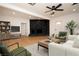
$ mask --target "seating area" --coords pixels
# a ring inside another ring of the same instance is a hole
[[[34,3],[36,4],[28,3],[0,3],[0,56],[79,56],[79,3],[74,3],[76,4],[72,3]]]

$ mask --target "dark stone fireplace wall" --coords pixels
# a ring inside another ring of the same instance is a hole
[[[39,19],[35,20],[37,19],[34,19],[30,20],[30,36],[33,35],[49,35],[49,20],[37,20]]]

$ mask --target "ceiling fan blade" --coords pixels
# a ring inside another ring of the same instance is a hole
[[[61,6],[63,5],[61,4],[60,4],[56,6],[56,9],[60,7]]]
[[[75,5],[79,3],[74,3],[71,5]]]
[[[47,6],[46,8],[51,9],[53,8]]]
[[[51,15],[55,14],[55,12],[53,12],[49,15]]]
[[[33,6],[37,3],[27,3]]]
[[[45,11],[45,13],[52,11],[53,10],[48,10],[50,11]]]
[[[64,11],[64,9],[56,9],[56,11]]]

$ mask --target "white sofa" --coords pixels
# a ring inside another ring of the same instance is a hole
[[[48,46],[49,47],[49,56],[79,56],[79,48],[75,48],[75,47],[73,47],[74,41],[76,41],[74,40],[76,38],[76,36],[74,36],[75,38],[73,39],[73,38],[72,39],[68,39],[68,41],[65,43],[64,44],[57,44],[57,43],[54,43],[54,42],[50,43]],[[68,38],[71,37],[70,35]],[[73,36],[72,36],[73,37]]]

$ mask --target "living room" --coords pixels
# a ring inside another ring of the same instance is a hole
[[[58,46],[53,40],[53,43],[51,43],[49,42],[51,38],[52,35],[54,40],[55,38],[54,36],[56,36],[60,33],[58,32],[67,32],[67,36],[68,36],[71,34],[68,28],[66,28],[66,25],[70,22],[77,24],[77,26],[75,26],[75,28],[73,32],[73,36],[72,34],[70,37],[68,37],[72,40],[79,35],[79,29],[78,31],[79,27],[78,24],[79,24],[78,20],[79,14],[79,4],[77,3],[11,3],[13,4],[9,3],[1,3],[0,6],[0,27],[1,25],[0,31],[1,29],[0,33],[2,36],[0,36],[0,41],[6,44],[6,45],[10,45],[14,43],[17,43],[17,46],[19,42],[19,46],[23,47],[23,49],[27,49],[27,50],[29,54],[26,56],[30,55],[35,56],[63,56],[63,55],[66,56],[79,55],[79,53],[76,53],[78,50],[79,52],[78,48],[73,49],[76,51],[72,52],[73,50],[69,53],[69,50],[67,55],[66,52],[63,51],[66,48],[68,49],[66,45],[66,47],[64,47],[61,45],[59,44]],[[62,45],[65,45],[70,42],[70,44],[73,42],[67,41],[69,42],[65,41],[69,38],[67,37],[62,43],[65,43]],[[50,50],[53,48],[57,48],[58,49],[59,47],[63,47],[64,49],[57,50],[58,52],[55,51],[56,49],[52,51]],[[57,43],[61,43],[61,39],[59,40],[55,40]],[[13,49],[16,47],[14,46],[9,49]],[[7,24],[9,25],[4,26],[2,25]],[[10,27],[8,29],[8,31],[6,27]],[[54,45],[56,44],[58,47],[58,48]],[[5,32],[7,32],[7,34],[4,33]],[[62,51],[64,52],[60,53]],[[8,54],[3,54],[6,55]],[[3,35],[1,34],[3,33]],[[53,44],[53,47],[52,46]],[[21,49],[22,51],[22,48]]]

